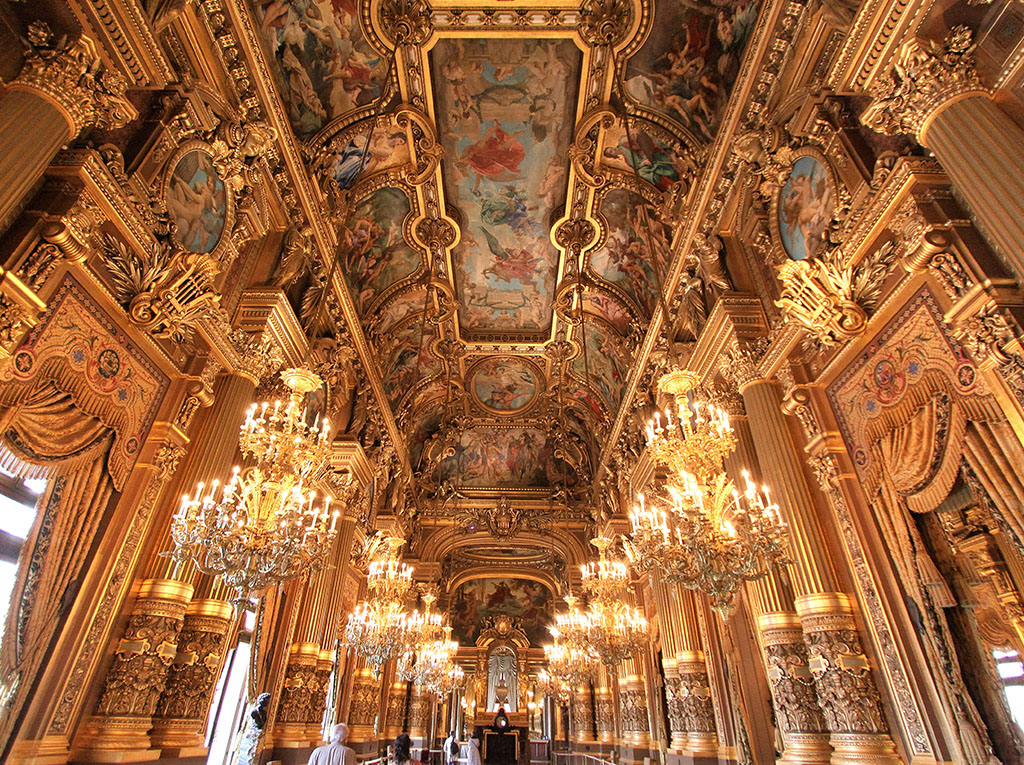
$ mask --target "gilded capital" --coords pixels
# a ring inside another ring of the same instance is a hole
[[[942,44],[912,40],[904,45],[888,76],[877,80],[872,89],[873,101],[861,116],[862,123],[873,130],[890,135],[902,133],[913,135],[923,145],[927,128],[938,113],[949,104],[968,95],[987,95],[991,92],[982,85],[975,67],[973,32],[963,24],[952,28]]]
[[[124,127],[137,116],[137,110],[126,97],[127,82],[119,73],[101,68],[100,58],[94,42],[84,34],[72,42],[55,42],[52,31],[43,22],[36,22],[29,26],[29,49],[26,54],[23,68],[18,77],[10,84],[10,88],[34,91],[54,104],[62,113],[69,125],[72,135],[77,135],[87,128],[94,127],[104,129]]]

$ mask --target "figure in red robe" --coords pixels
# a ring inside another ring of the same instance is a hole
[[[515,136],[520,134],[510,135],[494,122],[488,130],[484,137],[466,149],[462,158],[476,175],[473,191],[477,191],[481,178],[487,178],[493,181],[504,182],[520,176],[519,166],[525,157],[525,149]]]

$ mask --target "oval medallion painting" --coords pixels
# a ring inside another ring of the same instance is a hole
[[[534,365],[524,360],[515,358],[488,358],[472,369],[471,388],[477,400],[484,408],[498,413],[509,414],[523,410],[531,404],[536,396],[540,383],[540,374]]]
[[[803,260],[815,257],[825,249],[828,229],[834,216],[834,202],[831,179],[825,166],[814,156],[802,156],[795,162],[780,193],[778,205],[778,224],[783,246],[789,257],[795,260]]]
[[[184,248],[195,253],[208,253],[214,250],[222,238],[227,211],[227,196],[223,182],[219,177],[209,154],[200,150],[186,152],[178,161],[171,175],[166,202],[167,208],[176,225],[175,236]]]

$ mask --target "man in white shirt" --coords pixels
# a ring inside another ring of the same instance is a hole
[[[456,735],[456,731],[452,730],[448,738],[444,741],[443,748],[446,765],[454,765],[458,759],[460,751],[460,745]]]
[[[315,749],[309,758],[308,765],[357,765],[357,758],[354,750],[344,745],[348,735],[348,726],[343,723],[334,726],[331,731],[330,743],[326,744]]]

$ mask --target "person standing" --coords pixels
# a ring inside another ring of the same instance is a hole
[[[467,765],[482,765],[481,760],[481,756],[479,748],[479,744],[474,734],[470,739],[467,754]]]
[[[409,735],[403,732],[397,736],[394,742],[394,747],[392,761],[394,765],[407,765],[412,761],[411,752],[411,739]]]
[[[458,759],[460,751],[460,745],[454,728],[450,733],[449,737],[444,742],[443,747],[446,765],[454,765]]]
[[[314,749],[309,758],[308,765],[357,765],[356,753],[353,749],[344,745],[349,732],[347,724],[339,723],[332,727],[329,743]]]

